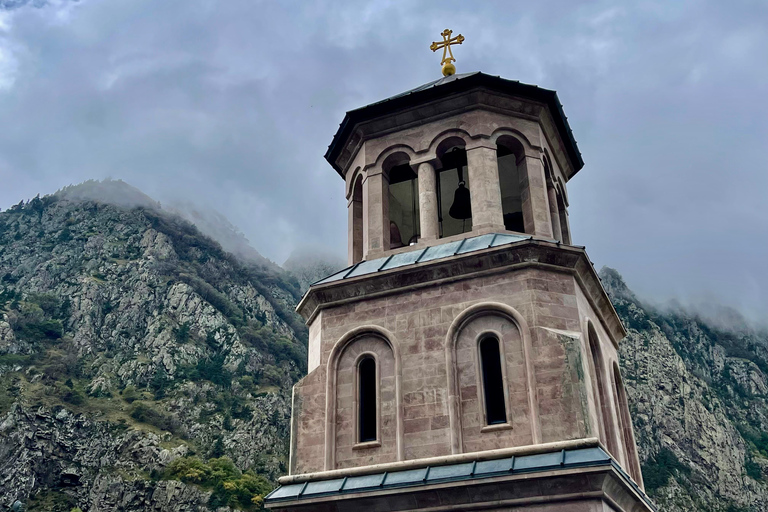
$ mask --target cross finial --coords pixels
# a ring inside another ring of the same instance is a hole
[[[465,38],[460,33],[458,36],[451,38],[452,31],[449,29],[445,29],[441,34],[443,37],[443,41],[437,42],[432,42],[430,49],[434,52],[441,48],[443,49],[443,57],[441,62],[443,76],[449,76],[455,74],[456,70],[455,65],[451,63],[456,60],[453,56],[451,48],[451,45],[456,44],[462,44]]]

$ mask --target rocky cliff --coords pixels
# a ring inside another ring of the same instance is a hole
[[[259,499],[285,467],[288,437],[289,400],[292,383],[306,370],[305,328],[292,311],[299,294],[297,281],[269,267],[242,264],[190,224],[144,200],[119,205],[91,199],[86,187],[74,187],[52,196],[37,198],[0,213],[0,510],[17,502],[31,510],[141,511],[193,511],[218,508],[259,509]],[[134,192],[118,183],[124,197]]]
[[[290,388],[306,369],[305,328],[292,310],[306,284],[332,272],[340,263],[297,255],[288,263],[293,275],[257,258],[235,258],[189,223],[125,184],[89,184],[20,204],[0,214],[0,511],[15,505],[27,510],[104,512],[259,510],[261,498],[286,468]],[[635,297],[615,270],[603,269],[600,276],[629,332],[621,347],[623,374],[630,398],[647,491],[665,511],[768,511],[768,417],[768,334],[752,329],[736,314],[727,315],[727,322],[704,318],[678,307],[655,308]]]
[[[620,346],[622,370],[630,401],[637,443],[642,461],[646,489],[663,511],[716,511],[739,512],[768,510],[768,490],[765,479],[768,468],[768,401],[768,334],[750,328],[747,322],[736,314],[731,315],[727,324],[712,318],[704,318],[678,307],[658,308],[645,304],[632,293],[615,270],[604,268],[600,275],[629,333]]]

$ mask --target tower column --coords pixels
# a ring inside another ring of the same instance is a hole
[[[552,223],[549,210],[544,169],[542,162],[539,158],[533,156],[525,155],[521,163],[521,171],[520,175],[522,195],[522,203],[524,223],[526,233],[549,238],[553,237]]]
[[[419,165],[418,171],[419,206],[420,234],[422,240],[429,240],[438,239],[439,233],[437,194],[436,175],[434,165],[429,162],[424,162]]]
[[[548,186],[547,189],[549,206],[550,216],[552,224],[553,234],[555,239],[561,242],[564,242],[562,234],[556,189],[552,186]]]
[[[497,147],[485,141],[473,147],[467,146],[468,187],[470,192],[472,213],[472,229],[496,229],[503,230],[504,226],[496,148]]]
[[[363,183],[364,206],[363,210],[364,240],[364,248],[363,259],[370,259],[389,249],[390,238],[389,219],[389,186],[388,179],[380,169],[371,169]]]

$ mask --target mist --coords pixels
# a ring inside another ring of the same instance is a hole
[[[723,304],[758,322],[768,317],[768,211],[761,207],[768,198],[768,101],[768,67],[763,65],[768,49],[768,4],[758,2],[654,1],[638,4],[550,1],[528,4],[508,2],[304,2],[101,0],[0,1],[0,208],[89,179],[121,178],[166,207],[190,212],[215,211],[208,235],[228,224],[239,244],[245,240],[271,262],[284,262],[299,246],[345,258],[346,208],[342,181],[322,157],[345,112],[439,78],[439,58],[427,48],[447,26],[467,39],[456,51],[458,72],[480,71],[557,90],[587,165],[569,184],[570,218],[575,244],[584,245],[595,264],[619,268],[631,289],[649,300]]]

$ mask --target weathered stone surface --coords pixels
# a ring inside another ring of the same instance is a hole
[[[290,386],[307,359],[300,340],[307,334],[292,312],[299,293],[287,276],[267,267],[245,266],[184,221],[148,203],[142,208],[127,208],[80,197],[73,201],[60,196],[36,200],[0,214],[0,510],[19,499],[24,505],[56,496],[87,511],[206,511],[209,494],[184,483],[155,479],[176,458],[193,454],[203,459],[226,454],[242,470],[251,468],[273,479],[283,471],[287,450]],[[157,417],[136,414],[136,404],[145,404]],[[284,350],[279,357],[272,352],[276,343]],[[129,194],[131,187],[116,185]]]

